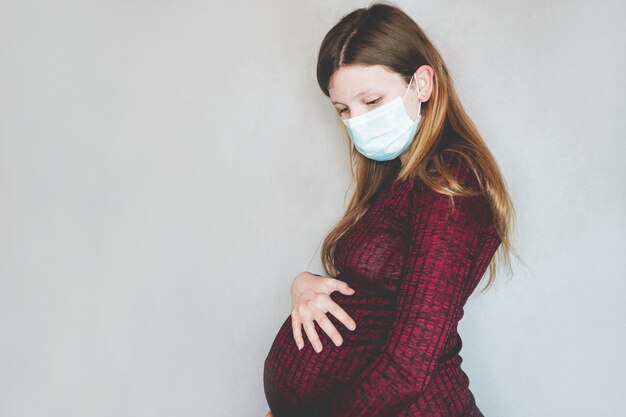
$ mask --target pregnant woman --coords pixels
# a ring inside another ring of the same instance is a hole
[[[441,57],[419,26],[395,5],[375,4],[344,16],[326,35],[319,51],[317,75],[320,88],[329,97],[346,129],[351,155],[355,190],[344,216],[327,235],[322,246],[322,263],[326,276],[303,272],[297,276],[292,286],[292,313],[281,326],[265,361],[263,383],[270,410],[267,415],[275,417],[440,417],[483,416],[469,388],[469,378],[461,367],[461,341],[457,326],[464,314],[464,305],[489,267],[489,288],[495,277],[495,252],[499,249],[510,269],[509,251],[514,251],[509,238],[514,211],[497,163],[457,98],[448,70]]]

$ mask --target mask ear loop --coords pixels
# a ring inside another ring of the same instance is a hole
[[[413,74],[407,87],[407,89],[404,94],[402,100],[403,102],[404,100],[404,99],[410,88],[410,86],[412,82],[415,75],[416,74]],[[419,89],[419,86],[418,87]]]
[[[418,103],[419,101],[418,110],[418,116],[421,116],[421,103],[422,103],[420,99],[419,98],[420,91],[419,88],[419,84],[416,79],[417,92],[418,96]]]
[[[421,114],[421,100],[419,100],[419,84],[416,78],[416,82],[418,97],[419,104],[418,107],[418,116],[422,115]],[[410,86],[415,75],[414,73],[413,76],[412,76],[406,91],[402,99],[403,102],[404,100],[404,98],[408,92],[410,88]]]

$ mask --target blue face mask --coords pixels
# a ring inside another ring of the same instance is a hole
[[[399,156],[411,145],[421,119],[421,100],[419,104],[418,116],[414,122],[410,117],[404,105],[404,98],[409,90],[414,74],[411,79],[404,95],[365,113],[349,119],[342,119],[348,130],[349,135],[356,149],[367,158],[379,161],[386,161],[391,160]],[[419,95],[419,83],[417,86]]]

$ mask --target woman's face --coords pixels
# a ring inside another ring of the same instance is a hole
[[[407,84],[399,74],[391,71],[382,65],[366,66],[349,65],[339,68],[330,79],[329,93],[331,101],[337,110],[341,118],[346,119],[358,116],[404,95],[404,104],[407,111],[412,120],[416,119],[419,108],[419,101],[425,102],[429,99],[432,89],[432,67],[424,65],[417,69],[416,74],[411,83],[410,88],[407,93]],[[416,79],[419,83],[419,97],[417,92]]]

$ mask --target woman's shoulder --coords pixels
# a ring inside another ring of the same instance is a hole
[[[446,151],[442,154],[442,158],[446,163],[446,167],[454,179],[464,188],[471,191],[479,193],[483,192],[477,173],[478,168],[475,162],[470,162],[469,157],[463,156],[457,152],[450,151]]]
[[[486,193],[480,183],[476,165],[472,163],[465,157],[454,151],[444,151],[440,156],[440,161],[444,164],[445,173],[435,169],[433,173],[436,185],[426,182],[420,178],[416,178],[412,184],[409,196],[409,212],[419,216],[424,210],[433,211],[449,210],[450,215],[474,217],[482,221],[487,221],[491,218],[489,201]],[[459,190],[459,186],[466,191],[471,191],[469,195],[456,195],[452,196],[448,193],[447,189]]]
[[[476,194],[483,194],[484,192],[479,179],[478,168],[476,164],[471,162],[467,157],[460,154],[456,151],[446,150],[439,155],[439,162],[429,161],[427,170],[432,177],[432,181],[438,185],[438,187],[425,181],[420,177],[416,177],[412,182],[413,190],[417,193],[430,191],[435,192],[439,189],[449,188],[456,189],[460,186],[464,189]]]

